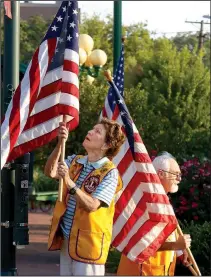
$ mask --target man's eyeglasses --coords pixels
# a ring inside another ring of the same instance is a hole
[[[175,176],[179,179],[181,179],[182,175],[181,173],[175,173],[163,170],[161,170],[161,171],[171,174]]]

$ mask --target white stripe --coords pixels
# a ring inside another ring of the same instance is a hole
[[[127,186],[133,177],[136,172],[137,172],[134,161],[132,161],[127,169],[122,176],[123,186],[123,187],[116,195],[115,199],[115,203],[117,202],[121,195],[124,191]]]
[[[130,250],[127,256],[130,260],[134,261],[137,256],[145,249],[158,237],[165,227],[166,227],[167,223],[159,223],[155,226],[138,241]]]
[[[47,109],[52,107],[58,104],[62,104],[76,108],[78,111],[79,109],[79,102],[78,98],[73,95],[65,93],[58,92],[53,94],[52,94],[38,101],[37,101],[31,114],[31,116],[36,114]]]
[[[174,216],[174,212],[172,206],[170,204],[154,203],[147,203],[147,208],[149,212],[153,213],[158,214],[158,210],[159,212],[159,214],[170,215]]]
[[[134,145],[134,151],[138,153],[143,153],[147,154],[148,153],[146,149],[146,148],[143,143],[136,142]]]
[[[122,212],[117,219],[114,225],[113,226],[113,237],[115,238],[128,220],[129,218],[136,208],[137,205],[143,195],[143,193],[140,188],[137,188],[128,202],[126,206]]]
[[[63,66],[59,67],[47,73],[42,83],[42,87],[43,87],[52,83],[62,78],[62,71],[63,67],[61,67]]]
[[[135,125],[134,122],[132,124],[133,132],[139,134],[138,130]]]
[[[30,81],[29,74],[31,67],[32,61],[31,61],[24,75],[24,77],[20,85],[20,90],[21,88],[20,95],[20,129],[23,130],[27,120],[29,114],[30,96]]]
[[[29,116],[30,96],[30,74],[29,70],[31,67],[32,62],[31,60],[30,67],[27,68],[27,72],[24,76],[23,82],[21,82],[21,88],[20,107],[20,130],[19,135],[21,134],[24,128]],[[39,95],[40,89],[42,83],[48,67],[48,46],[47,41],[44,41],[40,46],[39,48],[38,59],[40,75],[39,77],[40,79],[37,96]]]
[[[40,82],[39,86],[38,95],[39,95],[41,87],[42,87],[43,80],[45,77],[48,67],[49,60],[48,49],[48,45],[47,41],[45,41],[40,45],[39,49],[39,53],[38,58],[39,62],[40,78]],[[57,40],[58,42],[58,37]]]
[[[106,97],[104,108],[105,108],[108,120],[109,119],[111,119],[113,114],[112,110],[110,108],[109,101],[108,103],[108,98]]]
[[[125,141],[121,147],[119,152],[112,160],[113,164],[114,163],[117,167],[118,165],[124,157],[129,148],[129,145],[128,140],[125,140]]]
[[[157,183],[146,183],[142,182],[141,184],[142,188],[143,191],[149,193],[153,193],[166,195],[165,191],[162,185]]]
[[[67,60],[71,61],[77,64],[78,66],[79,64],[79,54],[73,50],[69,49],[66,48],[65,51],[64,59]]]
[[[130,240],[133,236],[134,235],[136,234],[139,229],[149,218],[148,212],[146,210],[145,213],[140,217],[139,218],[136,223],[135,223],[127,234],[127,235],[122,242],[118,245],[118,249],[119,251],[123,251],[123,250],[127,245]],[[118,226],[117,227],[118,229]]]
[[[146,163],[136,162],[136,165],[138,172],[147,173],[156,174],[156,172],[153,165],[150,163]]]
[[[4,121],[3,122],[1,126],[1,170],[5,164],[9,154],[10,150],[10,139],[9,126],[9,122],[11,114],[11,109],[12,111],[13,104],[12,100],[11,100],[6,112]]]
[[[79,82],[78,77],[75,73],[68,71],[63,71],[62,77],[62,81],[67,82],[71,84],[74,84],[78,89],[79,87]]]
[[[24,132],[20,135],[15,147],[27,142],[34,139],[46,134],[50,132],[59,127],[59,121],[60,123],[63,119],[63,115],[60,115],[47,121],[41,124],[35,126],[35,127],[28,130]],[[70,118],[66,121],[69,121],[73,119],[72,117],[68,117]]]

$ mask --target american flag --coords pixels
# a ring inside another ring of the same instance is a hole
[[[1,166],[3,167],[5,163],[49,142],[57,136],[57,131],[59,124],[63,119],[63,115],[68,115],[67,125],[71,131],[79,124],[79,84],[78,75],[79,71],[78,20],[78,6],[77,1],[63,1],[55,17],[39,47],[37,49],[27,69],[23,79],[19,86],[16,90],[6,112],[1,128],[2,139],[1,142]]]
[[[156,172],[153,166],[145,146],[133,121],[127,108],[123,96],[124,68],[123,64],[124,60],[124,53],[122,49],[114,80],[117,86],[113,82],[109,82],[111,86],[105,101],[105,105],[102,112],[102,116],[115,120],[120,123],[127,138],[125,142],[122,146],[119,153],[114,157],[113,161],[118,169],[123,181],[123,189],[117,195],[115,201],[116,205],[114,219],[112,245],[118,250],[127,256],[131,260],[140,263],[146,260],[156,252],[162,244],[175,229],[177,225],[177,221],[172,207]]]
[[[11,6],[11,0],[9,1],[4,1],[5,13],[10,19],[12,19]]]

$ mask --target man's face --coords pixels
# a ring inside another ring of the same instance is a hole
[[[174,193],[178,191],[178,184],[180,183],[181,179],[181,172],[178,164],[174,159],[170,159],[169,162],[170,167],[168,171],[163,170],[159,170],[158,174],[162,184],[167,194],[168,193]]]

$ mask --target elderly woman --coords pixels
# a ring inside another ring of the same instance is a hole
[[[55,250],[61,249],[60,256],[60,275],[105,275],[105,265],[111,241],[114,210],[114,199],[115,195],[122,187],[122,183],[117,169],[111,160],[118,152],[125,138],[121,130],[121,126],[115,122],[104,118],[89,131],[83,142],[83,146],[87,152],[87,156],[83,156],[73,155],[66,158],[65,163],[59,162],[59,158],[61,153],[61,145],[62,139],[68,140],[68,132],[64,123],[60,123],[58,138],[58,144],[48,159],[45,168],[45,174],[52,178],[58,179],[62,177],[64,181],[63,198],[62,202],[57,201],[54,211],[51,229],[48,242],[48,250]]]

